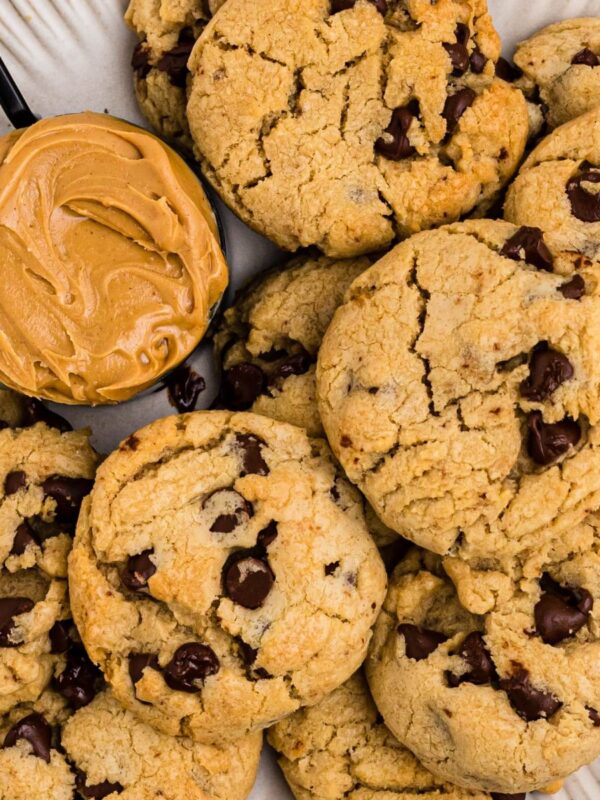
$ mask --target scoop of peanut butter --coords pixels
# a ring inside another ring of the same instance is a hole
[[[48,119],[0,139],[0,381],[27,394],[66,403],[100,404],[127,400],[183,360],[195,347],[206,331],[210,309],[227,286],[227,272],[212,211],[199,181],[183,160],[153,135],[126,123],[102,114],[84,113]]]

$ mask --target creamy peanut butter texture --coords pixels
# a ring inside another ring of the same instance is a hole
[[[227,285],[227,268],[221,251],[213,214],[198,179],[178,156],[150,133],[108,116],[88,112],[44,120],[25,130],[0,138],[0,381],[27,394],[67,403],[109,403],[125,400],[156,380],[192,352],[206,330],[209,311]]]

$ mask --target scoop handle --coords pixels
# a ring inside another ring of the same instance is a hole
[[[27,127],[31,125],[37,121],[37,117],[32,112],[12,76],[1,57],[0,58],[0,104],[12,125],[17,129]]]

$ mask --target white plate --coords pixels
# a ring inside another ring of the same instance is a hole
[[[104,111],[143,125],[144,121],[137,109],[132,89],[130,58],[135,39],[123,23],[122,16],[128,0],[0,0],[0,52],[35,113],[42,116],[85,110]],[[492,0],[488,0],[497,27],[503,38],[507,56],[512,53],[517,42],[544,25],[571,16],[600,16],[600,0]],[[94,409],[60,407],[59,411],[75,425],[93,425],[94,442],[101,451],[108,452],[124,437],[144,424],[174,411],[163,390],[114,408]],[[232,282],[226,300],[253,275],[277,261],[282,256],[273,245],[252,232],[219,203]],[[555,800],[600,800],[600,760],[569,778],[563,790],[554,796]],[[261,770],[250,800],[289,800],[291,796],[277,770],[272,753],[266,751],[261,763]],[[211,404],[217,389],[215,372],[208,346],[201,346],[193,357],[193,367],[207,379],[207,389],[200,397],[198,408]],[[0,135],[11,129],[0,113]]]

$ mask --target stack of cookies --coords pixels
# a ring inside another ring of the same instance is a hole
[[[552,25],[518,47],[514,66],[505,60],[484,0],[384,0],[132,0],[126,18],[141,36],[133,60],[139,104],[159,133],[195,159],[216,190],[242,220],[287,251],[301,251],[282,267],[259,276],[223,314],[213,342],[223,370],[213,409],[163,418],[130,435],[102,463],[89,444],[89,431],[76,432],[37,401],[0,392],[0,799],[244,800],[253,786],[265,731],[297,800],[436,800],[523,800],[527,791],[553,790],[574,770],[600,756],[600,68],[600,21],[586,19]]]

